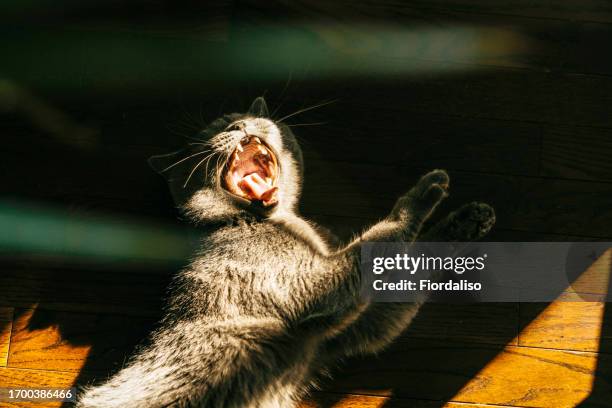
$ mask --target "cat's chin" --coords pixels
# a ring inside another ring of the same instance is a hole
[[[278,161],[274,152],[266,143],[256,136],[247,136],[240,141],[229,157],[222,171],[221,178],[221,186],[231,194],[247,201],[267,207],[275,206],[278,202],[277,194],[279,189],[276,185],[279,173]]]

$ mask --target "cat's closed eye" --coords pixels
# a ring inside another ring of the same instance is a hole
[[[226,128],[226,131],[241,131],[244,129],[245,125],[243,122],[235,122],[231,124]]]

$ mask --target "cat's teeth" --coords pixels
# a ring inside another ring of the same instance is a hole
[[[264,155],[267,155],[268,154],[267,149],[262,146],[259,146],[259,148],[260,152]]]
[[[245,151],[244,150],[241,145],[239,141],[236,146],[236,149],[241,152]]]
[[[253,137],[253,138],[257,143],[261,144],[261,140],[257,137]]]

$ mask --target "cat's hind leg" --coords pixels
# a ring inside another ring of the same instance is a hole
[[[307,348],[298,342],[286,330],[283,322],[274,318],[251,318],[243,316],[224,320],[201,320],[179,321],[154,334],[150,345],[141,349],[124,368],[100,385],[85,388],[77,401],[76,408],[135,408],[190,407],[213,408],[219,407],[248,408],[279,408],[275,401],[291,401],[293,397],[292,380],[302,381],[303,376],[295,373],[305,354],[296,352]],[[266,397],[276,393],[276,399],[271,400]]]

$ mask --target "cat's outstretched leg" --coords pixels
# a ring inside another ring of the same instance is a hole
[[[367,230],[345,248],[326,258],[323,265],[305,276],[307,281],[296,281],[291,289],[295,299],[316,299],[306,305],[297,303],[293,315],[302,316],[299,323],[306,330],[324,331],[328,339],[336,336],[356,319],[369,304],[359,299],[361,246],[362,242],[397,242],[412,241],[419,233],[423,224],[447,194],[449,178],[444,170],[435,170],[424,175],[410,191],[398,199],[390,214]]]
[[[443,170],[433,170],[423,176],[412,189],[398,199],[389,216],[362,233],[360,237],[349,245],[347,249],[358,246],[363,241],[396,241],[409,242],[414,240],[420,231],[423,224],[431,215],[437,206],[447,195],[449,180],[448,174]]]
[[[291,282],[290,293],[292,293],[291,299],[314,299],[307,303],[297,301],[287,307],[293,316],[299,316],[299,324],[306,330],[325,331],[328,338],[335,336],[356,318],[368,305],[359,301],[361,244],[365,241],[373,242],[400,242],[413,240],[419,232],[423,223],[447,194],[449,179],[444,170],[434,170],[421,178],[415,187],[399,199],[388,217],[375,224],[345,248],[327,257],[308,274],[300,274],[297,280]]]
[[[323,355],[328,358],[335,358],[359,354],[375,353],[391,343],[408,325],[417,312],[420,305],[415,303],[374,303],[369,306],[352,325],[348,327],[339,335],[327,341],[322,348]],[[464,206],[452,213],[421,236],[418,240],[431,242],[472,241],[477,240],[486,235],[495,223],[495,212],[489,205],[475,202]]]

